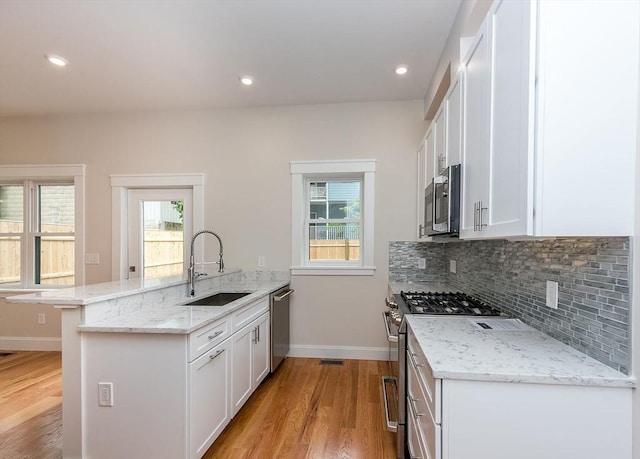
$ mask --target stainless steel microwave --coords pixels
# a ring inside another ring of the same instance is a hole
[[[450,166],[441,171],[439,175],[433,178],[432,182],[427,187],[425,191],[425,218],[424,227],[427,236],[444,235],[456,236],[459,232],[460,216],[461,177],[460,171],[461,167],[459,164]]]

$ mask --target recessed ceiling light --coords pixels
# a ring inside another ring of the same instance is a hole
[[[401,75],[399,76],[405,75],[408,71],[408,67],[405,65],[399,65],[394,68],[395,75]]]
[[[64,67],[68,65],[68,61],[62,57],[57,55],[56,55],[49,54],[45,55],[46,59],[52,64],[59,67]]]
[[[242,84],[246,86],[249,86],[253,84],[254,82],[253,78],[249,76],[241,76],[239,79]]]

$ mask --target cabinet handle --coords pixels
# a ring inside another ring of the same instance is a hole
[[[483,207],[482,202],[481,200],[479,203],[479,231],[482,231],[482,228],[487,226],[487,224],[485,223],[483,223],[482,214],[483,216],[483,210],[487,210],[487,207]]]
[[[416,356],[419,354],[410,352],[411,360],[414,366],[417,367],[423,367],[424,365],[425,364],[421,364],[416,361]]]
[[[221,354],[225,351],[225,349],[221,349],[221,350],[216,351],[216,353],[212,355],[209,356],[210,360],[212,360],[219,356]]]
[[[417,408],[415,402],[419,401],[420,400],[409,395],[409,399],[412,405],[413,411],[414,411],[414,415],[416,419],[420,417],[424,416],[424,413],[418,413]]]
[[[257,332],[257,342],[261,341],[260,340],[260,327],[259,324],[256,328]]]
[[[218,330],[220,331],[216,331],[213,335],[209,335],[208,338],[208,340],[212,340],[216,338],[218,336],[224,332],[223,330]]]

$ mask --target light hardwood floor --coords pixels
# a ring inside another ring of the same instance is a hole
[[[384,410],[381,391],[381,376],[388,373],[386,362],[345,360],[343,366],[321,365],[319,359],[292,358],[284,361],[282,365],[254,394],[205,455],[205,459],[222,458],[234,459],[245,458],[307,458],[330,459],[336,458],[383,459],[395,457],[395,436],[384,429]]]
[[[62,457],[62,438],[61,415],[62,392],[61,375],[61,352],[19,352],[0,358],[0,457],[8,459],[58,459]]]
[[[381,376],[386,373],[386,362],[345,360],[343,365],[320,365],[320,360],[292,358],[284,361],[281,367],[262,384],[204,456],[204,458],[252,459],[343,458],[390,459],[395,457],[395,436],[384,429],[382,400],[380,384]],[[61,363],[60,352],[19,352],[0,359],[0,458],[5,459],[60,459],[62,455],[61,403]]]

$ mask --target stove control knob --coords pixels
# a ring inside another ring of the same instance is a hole
[[[397,303],[393,301],[389,300],[389,298],[385,298],[385,302],[386,306],[393,309],[397,309],[398,307]]]

